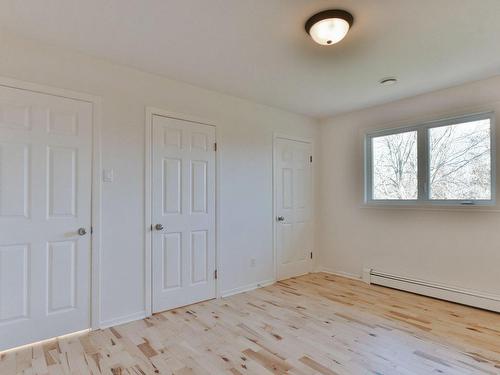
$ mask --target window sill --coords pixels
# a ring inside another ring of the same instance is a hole
[[[487,204],[465,205],[443,204],[429,204],[407,203],[363,203],[358,207],[361,209],[388,210],[402,210],[423,211],[458,212],[470,212],[493,213],[500,213],[500,208],[495,204]]]

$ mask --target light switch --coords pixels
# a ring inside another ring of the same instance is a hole
[[[103,172],[103,182],[113,182],[114,178],[114,170],[112,169],[104,169]]]

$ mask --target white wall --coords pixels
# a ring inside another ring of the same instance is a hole
[[[247,101],[142,72],[70,51],[60,49],[3,33],[0,37],[0,75],[18,79],[91,94],[102,97],[103,105],[102,132],[102,163],[104,168],[114,168],[115,182],[103,184],[102,201],[102,310],[101,320],[108,323],[144,311],[144,129],[145,107],[150,106],[207,119],[217,124],[220,210],[219,214],[220,289],[225,292],[272,279],[274,275],[272,239],[273,218],[272,211],[272,136],[274,132],[306,137],[317,137],[318,125],[310,119]],[[250,268],[250,258],[256,258],[256,268]]]
[[[364,131],[414,124],[424,121],[483,110],[494,110],[500,114],[500,76],[491,79],[460,86],[339,116],[322,121],[320,150],[321,158],[318,226],[317,230],[320,235],[320,263],[325,269],[360,277],[365,266],[383,271],[500,295],[500,205],[490,212],[474,207],[464,207],[457,210],[445,209],[428,210],[407,208],[367,208],[363,206],[363,154]],[[500,119],[497,114],[497,144],[500,145]]]
[[[71,51],[61,49],[7,34],[0,34],[0,75],[101,96],[103,100],[102,153],[103,167],[115,169],[115,182],[103,184],[102,293],[102,321],[109,322],[144,311],[144,110],[146,105],[208,119],[216,123],[219,148],[219,216],[220,288],[225,293],[273,279],[272,226],[272,133],[277,132],[316,139],[315,149],[322,151],[315,163],[318,208],[316,235],[319,239],[320,257],[316,262],[327,270],[360,276],[364,266],[500,295],[500,206],[489,212],[468,207],[457,210],[379,209],[363,207],[363,135],[365,130],[402,125],[478,110],[493,109],[500,113],[500,77],[495,78],[351,113],[325,120],[320,129],[313,120],[262,105],[135,70]],[[250,268],[250,258],[256,258],[256,268]]]

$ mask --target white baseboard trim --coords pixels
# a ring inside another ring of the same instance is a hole
[[[370,278],[370,284],[375,284],[406,291],[422,295],[458,303],[493,311],[500,312],[500,296],[492,294],[445,284],[418,279],[371,270],[369,274]]]
[[[135,313],[115,318],[109,320],[101,321],[99,325],[99,329],[104,329],[110,327],[124,324],[133,321],[137,320],[144,319],[147,315],[146,311],[141,311],[136,313]]]
[[[221,291],[220,296],[222,298],[231,296],[237,294],[250,291],[259,288],[268,286],[273,284],[276,282],[273,278],[268,280],[260,281],[261,282],[249,284],[244,286],[235,288],[225,291]]]
[[[321,267],[315,272],[322,272],[330,274],[337,276],[343,277],[356,280],[361,280],[361,277],[358,275],[352,273],[341,271],[333,270],[326,267]]]
[[[104,329],[110,327],[120,325],[131,322],[137,320],[143,319],[147,317],[147,311],[141,311],[136,313],[135,313],[116,318],[103,321],[100,322],[99,327],[100,329]],[[276,282],[274,279],[270,279],[240,287],[221,292],[220,297],[228,297],[237,294],[253,290],[259,288],[271,285]]]

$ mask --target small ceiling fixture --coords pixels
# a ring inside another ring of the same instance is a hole
[[[387,77],[380,80],[379,83],[384,86],[388,86],[396,84],[398,81],[396,77]]]
[[[310,35],[315,42],[322,45],[332,45],[341,41],[345,37],[353,23],[354,19],[350,13],[344,10],[336,9],[332,10],[325,10],[314,15],[308,19],[305,25],[306,32]]]

